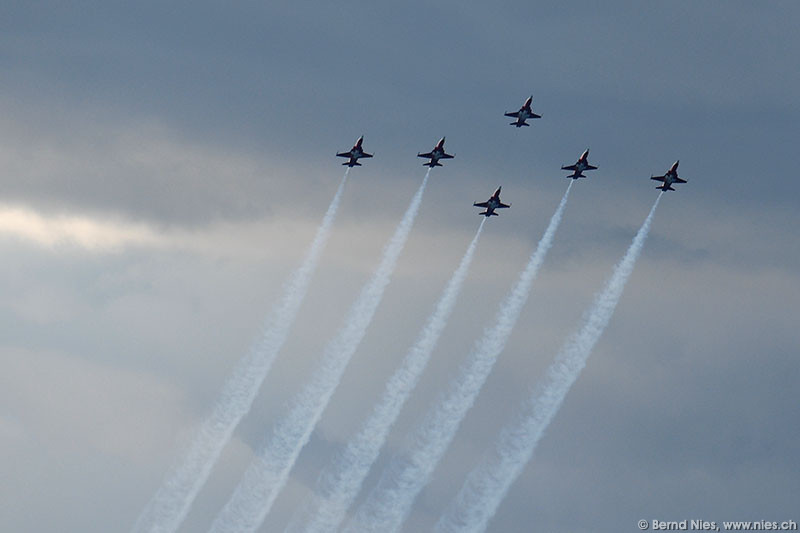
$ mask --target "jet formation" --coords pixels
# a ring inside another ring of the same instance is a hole
[[[509,124],[517,127],[528,126],[527,119],[541,119],[541,115],[534,113],[531,108],[533,95],[531,95],[517,112],[505,112],[504,116],[517,119]],[[572,171],[566,177],[574,180],[587,177],[583,172],[599,168],[588,163],[589,148],[587,148],[581,155],[575,164],[562,166],[562,170]],[[445,137],[441,137],[431,152],[417,154],[418,157],[430,159],[422,165],[432,167],[441,166],[440,159],[453,159],[455,155],[447,154],[444,149]],[[678,177],[677,170],[679,162],[677,160],[663,176],[651,176],[652,180],[661,181],[662,185],[655,187],[663,191],[676,191],[671,185],[686,183],[688,181]],[[370,158],[374,156],[365,152],[362,147],[364,136],[362,135],[356,142],[352,149],[346,152],[339,152],[335,156],[348,158],[348,162],[341,163],[351,168],[355,166],[361,166],[357,159],[364,158]],[[500,201],[501,186],[492,195],[486,202],[475,202],[473,206],[486,209],[479,214],[486,217],[497,216],[496,209],[510,207],[510,204],[505,204]]]

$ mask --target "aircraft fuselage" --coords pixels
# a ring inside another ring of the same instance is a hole
[[[573,172],[572,174],[567,176],[569,178],[575,179],[587,177],[581,173],[586,170],[594,170],[598,168],[588,163],[589,148],[587,150],[582,153],[578,160],[574,165],[564,166],[563,165],[562,170],[569,170]]]
[[[499,207],[500,203],[501,203],[498,198],[492,197],[488,202],[488,206],[487,208],[492,211],[498,207]]]
[[[472,205],[483,208],[486,210],[478,214],[488,217],[493,216],[499,216],[494,211],[499,208],[506,208],[510,207],[510,204],[503,204],[500,199],[501,186],[500,186],[486,202],[478,203],[477,202]]]
[[[524,126],[530,126],[525,122],[530,119],[540,118],[540,115],[535,114],[532,110],[531,106],[532,102],[532,95],[525,102],[521,108],[516,112],[507,112],[503,115],[515,118],[515,121],[509,124],[515,126],[518,128]]]
[[[676,173],[675,173],[671,171],[664,176],[664,183],[663,187],[665,191],[666,190],[670,188],[672,184],[677,183],[676,178]]]
[[[418,153],[417,156],[430,159],[429,163],[425,163],[422,165],[431,167],[438,166],[443,166],[439,162],[440,159],[450,159],[455,156],[446,153],[444,147],[445,139],[444,137],[439,140],[433,150],[428,153]]]
[[[336,153],[337,157],[346,157],[350,160],[342,164],[350,167],[361,166],[357,159],[364,158],[371,158],[372,155],[365,152],[362,147],[363,140],[363,136],[361,136],[350,150],[346,152]]]
[[[661,181],[663,185],[655,187],[663,191],[674,190],[671,185],[685,183],[688,181],[679,177],[677,170],[680,161],[676,161],[665,174],[664,176],[652,176],[651,179]]]

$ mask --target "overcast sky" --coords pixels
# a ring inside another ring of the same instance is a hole
[[[429,367],[367,483],[369,487],[468,351],[524,265],[567,185],[559,166],[573,163],[586,147],[597,170],[575,185],[554,244],[507,349],[405,526],[408,532],[428,529],[579,321],[656,199],[651,174],[663,174],[677,158],[686,183],[664,196],[640,260],[604,335],[529,464],[490,524],[490,532],[635,532],[637,520],[800,520],[800,360],[800,262],[797,166],[800,114],[800,6],[793,2],[587,2],[543,6],[514,1],[469,8],[462,2],[327,2],[211,3],[7,2],[0,5],[0,349],[0,522],[7,531],[127,531],[210,409],[231,368],[249,349],[288,275],[298,265],[343,173],[335,152],[348,149],[360,134],[373,158],[353,170],[329,244],[294,329],[254,405],[203,490],[181,531],[204,531],[221,507],[269,428],[306,380],[344,313],[380,259],[378,255],[425,173],[415,153],[429,150],[442,135],[455,158],[434,171],[413,231],[373,323],[262,531],[281,531],[337,448],[356,430],[419,330],[480,223],[471,202],[485,200],[499,184],[512,208],[489,220],[464,292]],[[533,93],[533,110],[543,116],[528,128],[511,128],[502,112],[515,110]]]

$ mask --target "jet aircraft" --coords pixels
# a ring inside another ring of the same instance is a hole
[[[489,201],[472,204],[476,207],[486,208],[484,209],[486,210],[478,214],[486,217],[495,216],[500,216],[495,212],[495,209],[502,208],[506,208],[510,207],[510,204],[505,204],[500,201],[500,197],[501,187],[499,187],[490,198]]]
[[[454,155],[447,154],[444,149],[445,137],[442,137],[431,152],[425,153],[418,153],[418,157],[429,158],[429,162],[423,164],[423,166],[428,166],[432,168],[436,166],[443,166],[438,161],[441,159],[450,159],[454,157]]]
[[[675,189],[671,187],[672,184],[677,183],[687,183],[687,180],[678,177],[677,170],[679,163],[678,159],[670,168],[664,176],[651,176],[651,179],[654,180],[663,182],[662,186],[658,186],[655,188],[665,191],[670,190],[675,191]]]
[[[504,116],[516,118],[516,121],[508,123],[518,128],[522,126],[531,126],[525,121],[530,118],[534,119],[541,118],[541,115],[536,114],[531,110],[532,94],[525,102],[518,112],[506,112]]]
[[[587,149],[580,157],[578,161],[573,165],[565,166],[561,166],[562,170],[569,170],[574,172],[570,175],[565,177],[575,179],[587,177],[581,173],[585,170],[594,170],[598,168],[598,167],[590,165],[588,162],[589,149]]]
[[[362,165],[356,161],[360,158],[370,158],[374,156],[363,151],[362,146],[364,136],[362,135],[356,142],[352,149],[350,151],[337,153],[337,157],[346,157],[350,160],[341,164],[351,167]]]

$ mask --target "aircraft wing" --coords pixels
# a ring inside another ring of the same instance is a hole
[[[665,176],[651,176],[651,180],[662,181],[662,182],[665,181]]]
[[[687,180],[685,180],[676,176],[674,179],[675,182],[678,183],[687,183]]]
[[[503,114],[508,117],[518,118],[519,116],[519,111],[515,112],[507,112]]]
[[[484,208],[488,208],[488,202],[482,202],[478,203],[474,203],[473,206]]]
[[[587,170],[594,170],[598,168],[598,167],[590,165],[587,165],[586,171]]]
[[[418,157],[429,158],[433,158],[433,153],[431,152],[427,152],[429,153],[418,153]]]
[[[365,152],[363,152],[361,156],[363,158],[371,158],[374,156],[371,154],[369,154]]]
[[[562,166],[561,169],[564,170],[576,171],[577,170],[577,166],[575,165],[571,165],[567,166]]]
[[[510,204],[505,204],[501,203],[496,207],[499,208],[509,208],[510,206]]]
[[[351,155],[351,153],[349,152],[339,152],[341,153],[337,153],[336,156],[341,157],[350,157]]]
[[[450,155],[450,154],[443,153],[440,158],[447,159],[455,158],[454,157],[454,155]]]

